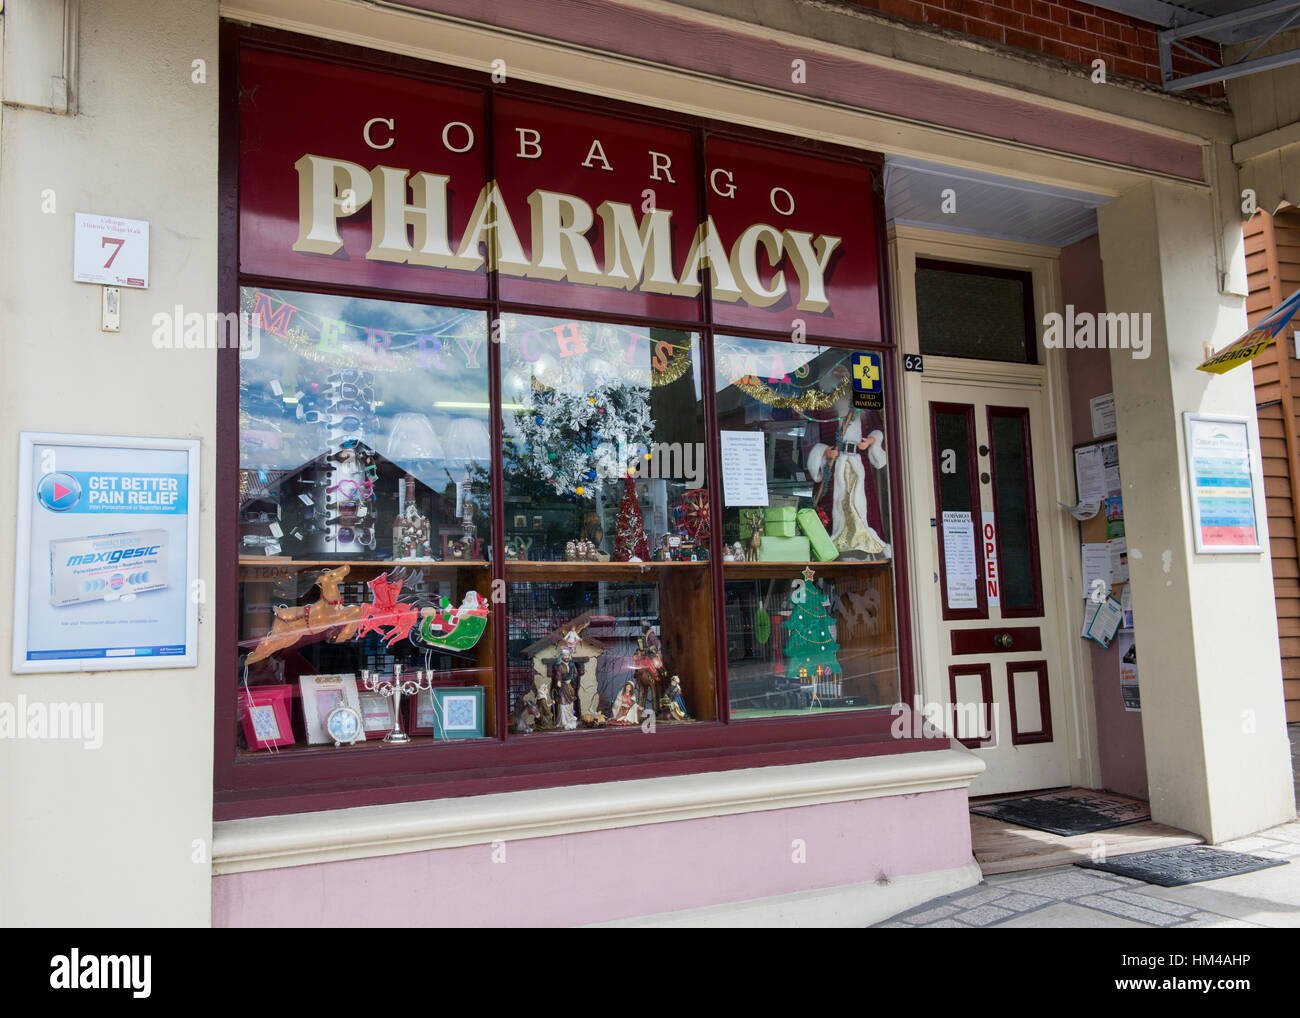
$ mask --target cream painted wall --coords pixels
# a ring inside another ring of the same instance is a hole
[[[98,751],[67,742],[0,740],[0,925],[206,925],[209,921],[212,778],[213,640],[211,606],[200,607],[199,668],[129,672],[14,676],[8,672],[12,630],[17,432],[29,430],[198,438],[202,440],[201,577],[212,578],[214,559],[215,352],[156,350],[151,346],[152,315],[177,305],[205,313],[216,309],[217,215],[218,16],[216,0],[81,0],[79,115],[70,118],[6,106],[0,116],[0,232],[7,249],[0,281],[0,340],[5,354],[0,379],[0,477],[7,479],[0,542],[0,625],[5,634],[0,701],[102,702],[105,740]],[[71,282],[73,215],[80,210],[149,220],[151,288],[123,291],[121,334],[100,332],[100,287]],[[194,59],[206,60],[207,84],[190,82]],[[42,213],[43,190],[55,191],[56,212]]]
[[[1111,350],[1111,372],[1116,399],[1135,624],[1140,643],[1139,675],[1146,762],[1153,818],[1222,841],[1290,819],[1295,813],[1284,714],[1270,556],[1266,555],[1195,555],[1183,455],[1182,413],[1187,410],[1255,417],[1252,377],[1246,368],[1216,376],[1198,371],[1204,340],[1219,348],[1246,330],[1244,301],[1217,294],[1210,198],[1182,185],[1154,181],[1126,194],[1098,210],[1107,309],[1116,312],[1152,312],[1151,356],[1135,360],[1127,350]]]

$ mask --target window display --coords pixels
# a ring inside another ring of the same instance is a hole
[[[245,740],[248,750],[348,743],[346,717],[329,721],[338,705],[356,712],[358,740],[406,741],[399,703],[380,716],[375,681],[404,688],[418,672],[427,678],[420,689],[462,672],[491,685],[487,600],[491,577],[480,534],[490,530],[490,438],[485,316],[477,312],[245,287],[241,303],[259,337],[258,357],[240,360],[240,570],[241,712],[257,706],[259,689],[285,685],[296,693],[291,725],[275,739]]]
[[[899,702],[908,673],[898,654],[898,558],[890,347],[882,313],[879,158],[571,96],[519,95],[468,73],[393,57],[388,65],[264,41],[253,31],[241,45],[228,109],[242,148],[224,172],[239,205],[226,250],[241,287],[224,295],[256,336],[255,353],[221,352],[223,414],[238,397],[238,429],[223,429],[218,464],[236,506],[218,543],[239,565],[218,613],[224,635],[216,769],[222,815],[254,815],[262,803],[394,801],[408,793],[427,797],[600,774],[640,761],[663,774],[712,758],[813,753],[844,738],[888,739],[887,715],[842,716]],[[326,124],[310,113],[336,98],[343,113]]]
[[[745,550],[724,564],[729,698],[732,718],[759,717],[832,709],[858,709],[895,703],[900,695],[893,603],[888,455],[885,441],[883,363],[879,353],[808,344],[719,336],[715,344],[718,427],[722,437],[723,543],[741,541]],[[745,477],[744,484],[728,484],[727,472]]]

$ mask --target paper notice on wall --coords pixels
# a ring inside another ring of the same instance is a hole
[[[1113,393],[1108,393],[1089,399],[1090,407],[1091,425],[1094,439],[1115,434],[1117,429],[1116,425],[1115,402]]]
[[[1121,599],[1121,603],[1124,616],[1122,626],[1129,629],[1133,628],[1133,612],[1132,589],[1131,583],[1126,583],[1122,592]]]
[[[990,512],[983,512],[982,548],[983,552],[987,604],[991,607],[1000,606],[1000,572],[998,568],[997,553],[996,528],[994,514]]]
[[[1058,505],[1065,510],[1076,520],[1081,522],[1095,517],[1100,510],[1101,500],[1093,499],[1080,502],[1073,506],[1058,501]]]
[[[943,511],[942,516],[942,536],[947,594],[947,608],[952,609],[965,609],[978,608],[976,547],[974,526],[971,513],[966,511]]]
[[[1100,602],[1089,601],[1086,609],[1082,635],[1086,639],[1090,639],[1104,647],[1108,647],[1116,632],[1122,619],[1122,610],[1120,602],[1111,596]]]
[[[1107,541],[1110,561],[1110,584],[1114,586],[1128,581],[1128,561],[1126,539],[1121,537]]]
[[[1088,446],[1075,450],[1075,463],[1077,494],[1080,502],[1103,501],[1107,494],[1105,473],[1100,446]]]
[[[1116,641],[1120,663],[1120,691],[1126,712],[1141,712],[1135,644],[1135,634],[1130,630],[1121,630]]]
[[[1109,498],[1122,496],[1119,467],[1118,444],[1114,442],[1109,442],[1100,446],[1103,474],[1105,489],[1104,495]]]
[[[768,506],[767,465],[763,431],[721,431],[720,436],[724,502],[725,506]]]
[[[1094,601],[1099,600],[1098,595],[1105,595],[1110,590],[1110,551],[1107,543],[1083,543],[1082,548],[1082,596]]]

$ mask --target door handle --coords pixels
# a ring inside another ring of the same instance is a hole
[[[1001,649],[1010,649],[1013,644],[1013,638],[1011,634],[1006,632],[995,635],[994,640],[995,646]]]

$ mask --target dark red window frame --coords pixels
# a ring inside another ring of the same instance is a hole
[[[238,619],[237,529],[232,514],[217,512],[214,816],[218,820],[606,781],[944,749],[948,740],[893,737],[895,714],[888,708],[814,716],[708,722],[664,729],[647,738],[622,732],[560,733],[508,738],[504,697],[497,697],[497,737],[445,745],[409,746],[396,751],[378,744],[333,751],[238,756],[235,746]],[[818,344],[881,351],[889,378],[894,368],[880,157],[807,140],[771,135],[532,85],[493,85],[488,76],[284,32],[222,23],[219,173],[219,300],[222,310],[237,310],[241,284],[421,303],[419,296],[358,287],[308,285],[299,280],[240,275],[238,254],[239,52],[250,46],[396,74],[481,88],[489,95],[517,95],[646,122],[689,127],[702,147],[706,135],[724,135],[774,148],[858,164],[870,181],[875,215],[882,336],[880,344],[808,337]],[[233,501],[239,467],[238,404],[240,387],[238,350],[218,352],[217,497]],[[914,687],[907,569],[903,556],[893,560],[901,702],[911,703]],[[716,693],[721,711],[727,704],[721,528],[713,528],[710,558],[715,610]],[[561,309],[568,317],[679,328],[788,341],[787,334],[711,326],[706,298],[703,322],[658,321]],[[504,579],[502,469],[499,458],[493,465],[493,577]],[[493,442],[501,445],[499,346],[488,345]],[[495,275],[491,273],[488,300],[452,300],[431,295],[422,302],[500,312]],[[906,548],[901,483],[890,484],[893,546]],[[713,348],[702,342],[707,429],[713,432]],[[504,606],[494,605],[492,633],[498,672],[506,660]],[[720,471],[716,442],[707,441],[708,478],[715,505]],[[900,449],[897,405],[890,399],[885,414],[888,443]],[[511,312],[554,314],[558,308],[508,305]],[[698,160],[697,181],[704,201],[704,161]]]

